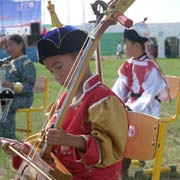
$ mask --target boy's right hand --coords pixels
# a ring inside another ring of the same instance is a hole
[[[21,152],[27,154],[28,154],[29,150],[29,149],[26,144],[23,143],[16,140],[5,138],[0,138],[0,141],[1,147],[8,155],[12,156],[16,156],[18,155],[13,152],[12,151],[9,147],[10,146],[12,147],[19,152]]]

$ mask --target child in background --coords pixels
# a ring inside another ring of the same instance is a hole
[[[35,83],[36,77],[36,71],[35,67],[33,63],[28,57],[26,54],[26,47],[23,39],[20,35],[16,34],[13,34],[4,39],[4,45],[6,49],[8,56],[9,54],[8,60],[4,61],[1,65],[2,67],[5,71],[5,80],[6,81],[2,82],[2,86],[5,87],[12,89],[15,93],[7,115],[6,120],[0,121],[0,137],[13,138],[17,137],[16,136],[15,134],[16,130],[15,119],[17,109],[22,108],[30,108],[33,102],[33,88]]]
[[[136,112],[140,112],[148,114],[155,116],[160,116],[160,102],[163,101],[169,100],[169,96],[168,87],[166,80],[163,74],[158,65],[154,59],[151,53],[150,48],[151,41],[150,39],[149,32],[147,24],[143,23],[136,23],[133,27],[129,29],[125,29],[124,33],[124,37],[125,51],[128,59],[121,65],[118,71],[119,76],[114,85],[112,89],[121,99],[126,105],[129,109]]]
[[[160,68],[156,62],[152,54],[150,49],[151,43],[148,26],[144,22],[135,24],[132,28],[124,30],[124,38],[125,52],[128,59],[121,65],[118,71],[119,76],[114,85],[112,89],[120,98],[125,104],[128,110],[144,113],[155,116],[160,116],[160,102],[169,100],[169,92],[167,83],[165,78]],[[123,162],[123,166],[122,170],[123,178],[125,180],[128,175],[128,169],[131,163],[131,159],[124,158]]]

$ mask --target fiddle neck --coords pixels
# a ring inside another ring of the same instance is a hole
[[[84,73],[86,72],[88,67],[89,67],[89,63],[93,54],[93,53],[97,46],[103,34],[108,27],[117,23],[117,17],[119,13],[122,14],[134,1],[135,0],[130,0],[126,3],[116,0],[111,0],[109,4],[109,8],[107,12],[106,12],[104,16],[97,25],[95,25],[94,31],[88,35],[86,46],[84,49],[80,51],[78,56],[77,57],[76,61],[79,62],[79,63],[76,70],[73,74],[72,76],[72,80],[68,89],[67,94],[64,100],[60,110],[57,115],[54,127],[57,128],[61,127],[61,125],[66,113],[69,106],[72,102],[72,100],[76,93],[81,83],[84,79],[83,79],[86,74]],[[45,143],[42,148],[40,154],[42,158],[50,154],[52,147],[52,145],[47,145],[49,144]],[[119,8],[119,11],[117,11],[117,8]]]
[[[72,102],[73,97],[75,97],[77,91],[80,86],[80,85],[84,80],[84,75],[87,69],[93,53],[97,45],[100,38],[111,22],[112,25],[112,22],[111,21],[107,21],[109,22],[102,23],[101,27],[99,31],[96,31],[94,35],[90,37],[89,35],[88,40],[88,42],[85,49],[84,49],[82,54],[79,58],[80,63],[79,64],[74,74],[70,85],[68,89],[67,94],[61,107],[61,109],[57,115],[54,125],[55,128],[59,128],[61,125],[66,113],[69,106]],[[52,145],[47,145],[49,144],[45,143],[42,148],[40,154],[40,155],[42,158],[50,154],[52,147]],[[86,78],[88,77],[87,75]]]

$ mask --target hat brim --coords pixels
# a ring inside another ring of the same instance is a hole
[[[136,31],[132,29],[125,29],[124,32],[123,37],[124,35],[124,39],[129,39],[131,41],[135,42],[139,42],[141,44],[145,44],[148,40],[149,42],[149,39],[142,37],[140,37]]]

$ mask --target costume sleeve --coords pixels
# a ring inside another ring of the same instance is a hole
[[[112,91],[124,102],[128,101],[127,100],[129,91],[127,87],[123,81],[123,78],[120,76],[119,76],[112,88]]]
[[[29,60],[28,60],[24,62],[22,69],[22,80],[21,82],[23,86],[23,89],[21,93],[22,94],[29,93],[27,92],[32,91],[33,88],[35,83],[36,77],[36,70],[34,64]]]
[[[156,68],[153,68],[149,73],[146,78],[145,82],[142,85],[142,86],[144,90],[143,94],[137,99],[137,101],[128,106],[134,111],[139,112],[144,112],[144,111],[152,102],[153,101],[158,101],[156,100],[155,100],[155,96],[159,96],[161,93],[167,86],[164,80],[159,72]],[[168,98],[168,93],[167,96]]]
[[[120,67],[118,71],[118,74],[119,76],[112,88],[112,91],[124,102],[126,102],[128,98],[129,88],[128,82],[130,79],[128,77],[128,64],[126,60]]]
[[[102,99],[101,99],[101,100],[89,108],[89,121],[90,121],[92,125],[92,129],[90,137],[88,140],[86,151],[83,156],[83,160],[87,163],[97,163],[96,166],[100,167],[104,167],[120,161],[123,157],[124,150],[127,137],[127,118],[126,113],[123,106],[117,97],[113,96],[112,96]]]
[[[99,143],[97,139],[90,135],[81,135],[84,139],[86,142],[86,152],[84,153],[79,152],[76,148],[73,148],[74,157],[77,162],[85,163],[89,165],[97,165],[101,163],[101,153]]]

